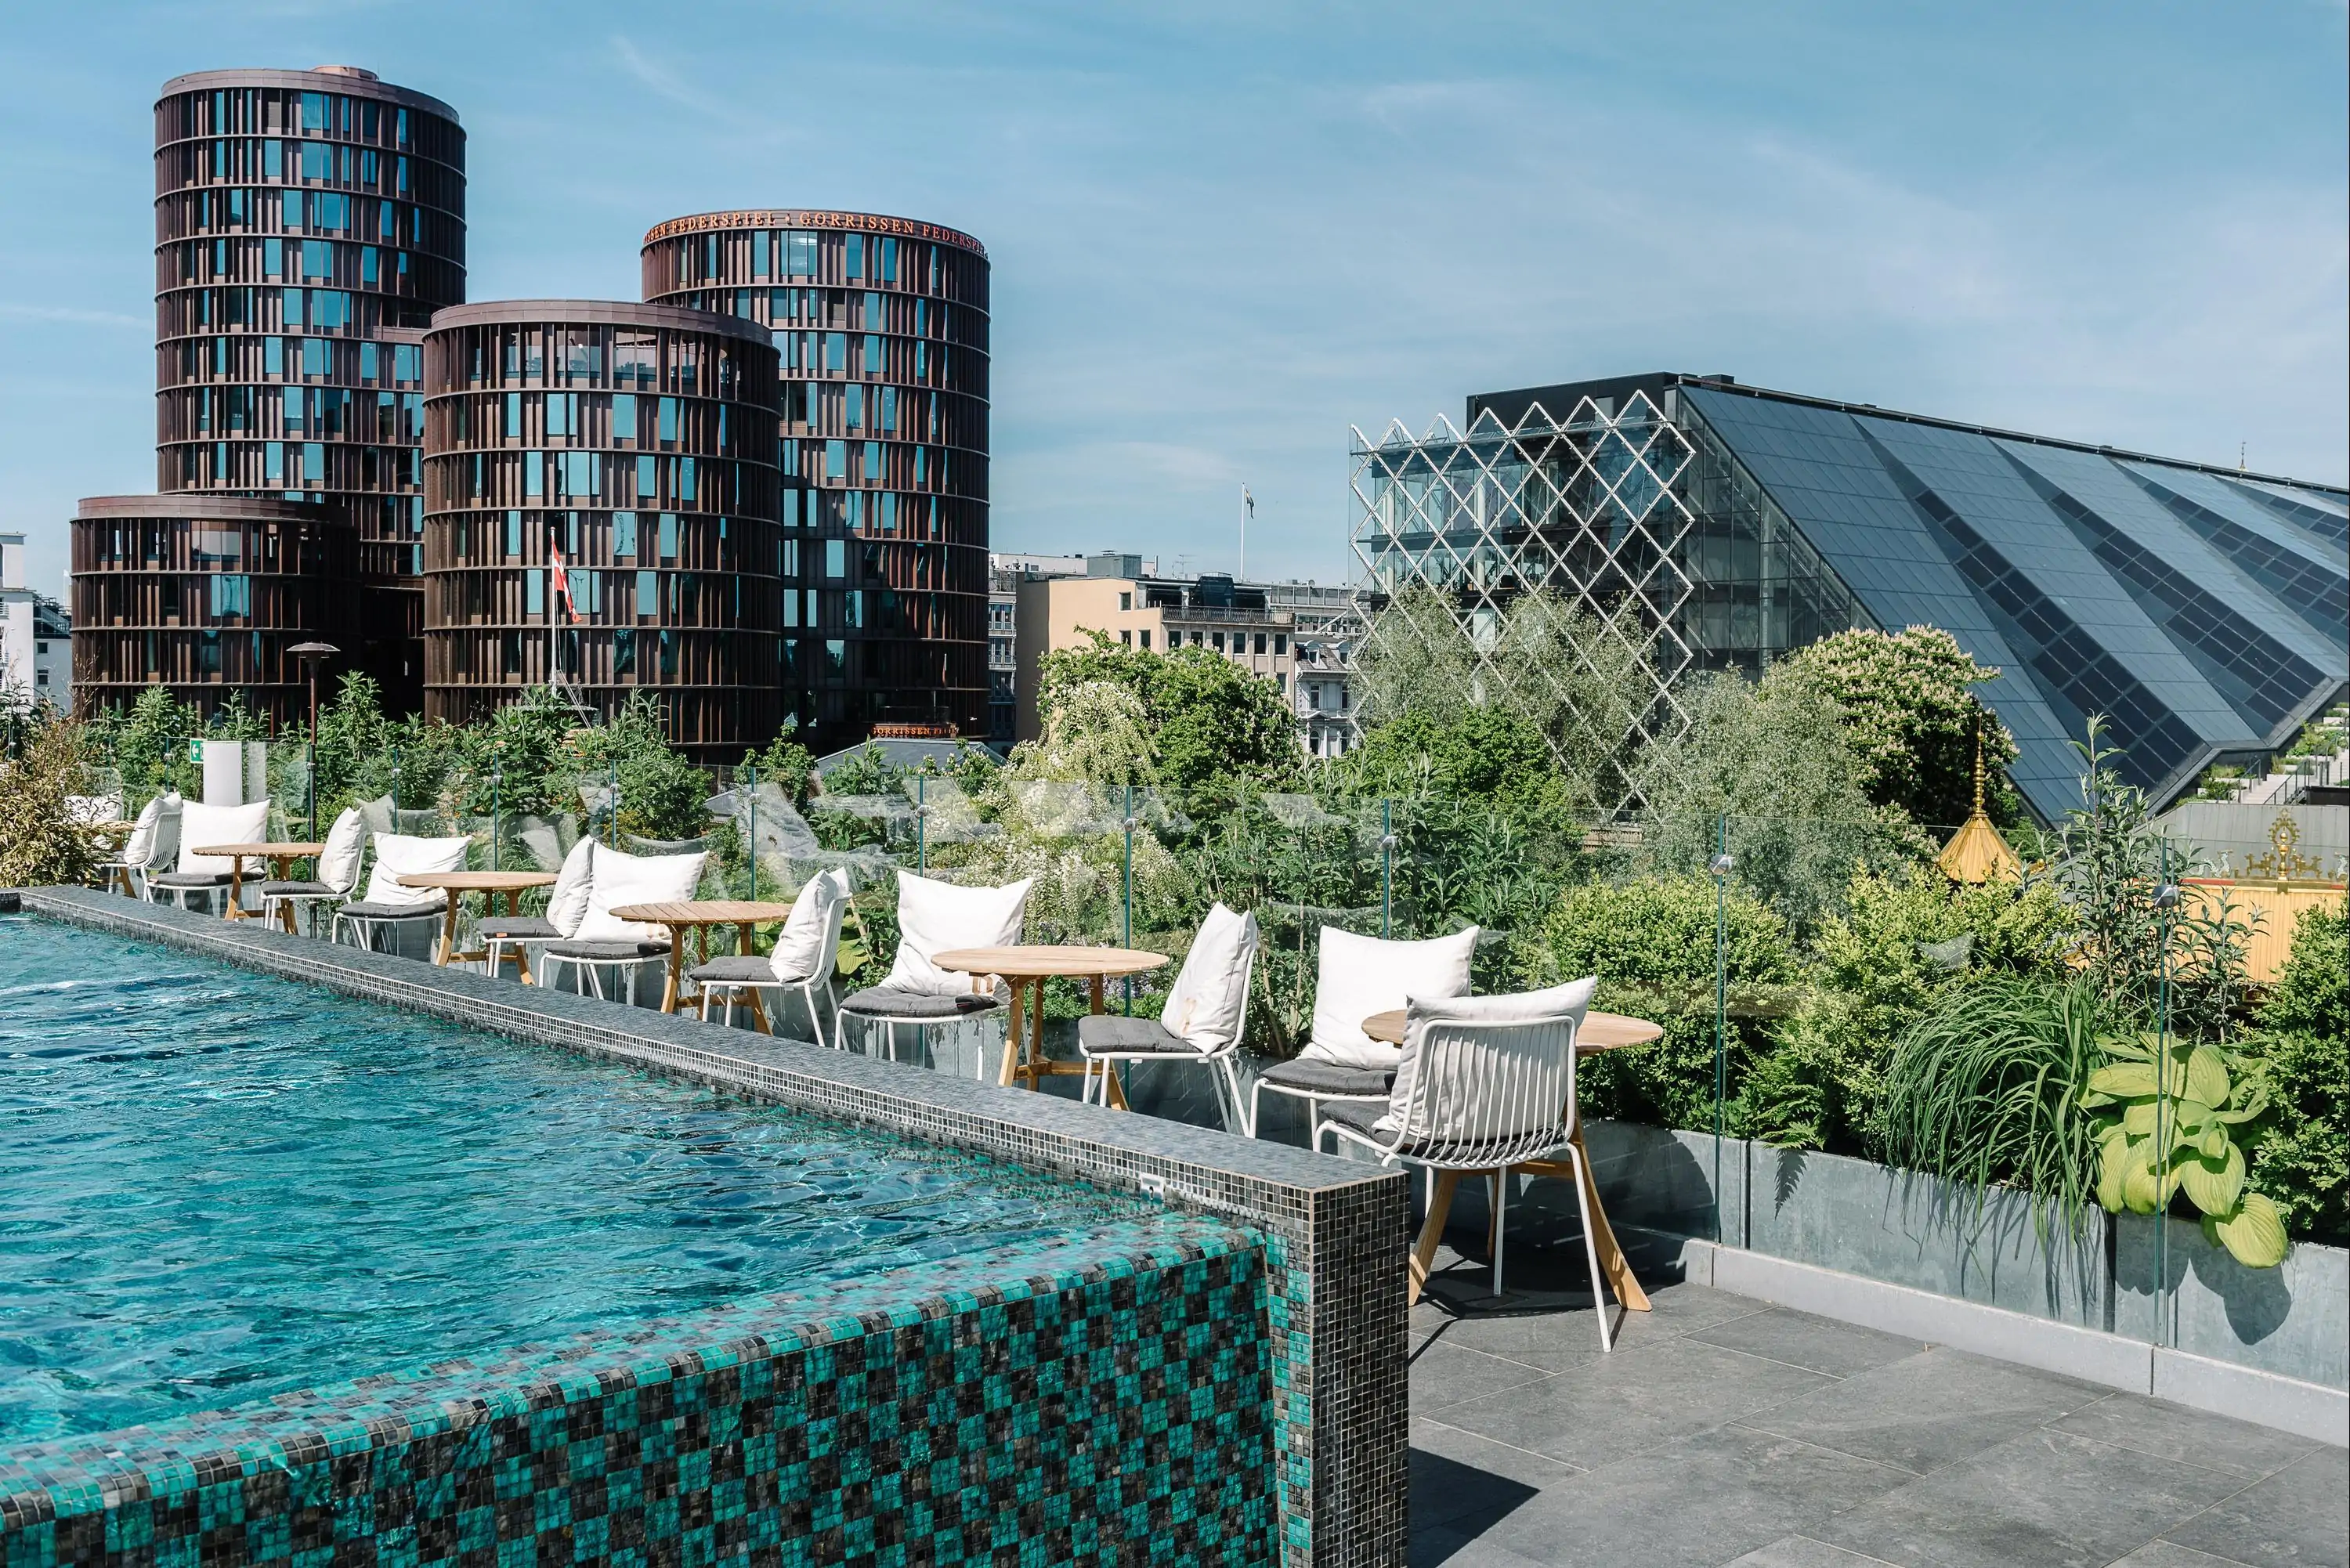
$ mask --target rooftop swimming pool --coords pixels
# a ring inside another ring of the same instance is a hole
[[[12,1448],[259,1403],[317,1386],[588,1334],[751,1297],[929,1262],[995,1257],[1165,1213],[1159,1205],[960,1151],[890,1137],[229,966],[178,949],[24,916],[0,919],[0,1459]]]

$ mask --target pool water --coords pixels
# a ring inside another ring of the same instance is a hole
[[[289,1390],[508,1347],[880,1269],[1075,1236],[1159,1207],[964,1153],[915,1144],[241,970],[163,947],[27,918],[0,918],[0,1448],[254,1403]]]

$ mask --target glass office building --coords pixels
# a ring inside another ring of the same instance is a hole
[[[881,725],[896,735],[986,735],[989,717],[988,627],[989,264],[974,238],[938,224],[872,213],[759,209],[697,214],[663,223],[648,233],[640,257],[646,300],[731,314],[770,332],[780,355],[781,463],[787,480],[782,524],[796,573],[785,586],[783,664],[788,707],[819,753],[858,743]]]
[[[2107,717],[2128,779],[2167,805],[2212,763],[2272,752],[2350,686],[2350,493],[2327,486],[1740,386],[1727,378],[1659,374],[1473,396],[1464,431],[1444,421],[1419,438],[1397,425],[1376,441],[1356,431],[1354,553],[1371,604],[1414,582],[1446,592],[1471,631],[1521,592],[1547,587],[1641,649],[1658,681],[1649,730],[1680,722],[1674,687],[1697,670],[1761,670],[1773,659],[1839,628],[1935,624],[2002,676],[1981,689],[2022,748],[2010,775],[2037,813],[2054,818],[2078,797],[2074,740],[2091,713]]]
[[[672,742],[700,762],[732,763],[774,738],[782,715],[777,665],[783,574],[793,547],[781,541],[775,403],[777,356],[764,331],[728,315],[627,302],[539,300],[476,303],[439,312],[425,337],[426,715],[456,722],[476,722],[532,686],[551,685],[608,717],[639,691],[660,697]]]
[[[449,105],[353,66],[302,70],[247,69],[197,72],[164,83],[155,108],[158,489],[267,498],[332,506],[350,521],[359,543],[357,618],[334,639],[352,662],[377,674],[392,711],[413,711],[421,692],[421,332],[435,310],[465,299],[465,136]]]

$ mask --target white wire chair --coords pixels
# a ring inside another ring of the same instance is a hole
[[[1162,1019],[1102,1014],[1080,1017],[1077,1029],[1079,1048],[1084,1068],[1080,1098],[1092,1103],[1098,1081],[1101,1102],[1107,1106],[1115,1091],[1122,1109],[1125,1097],[1116,1080],[1117,1064],[1143,1062],[1190,1063],[1210,1068],[1227,1127],[1240,1127],[1246,1133],[1253,1128],[1253,1101],[1244,1103],[1235,1063],[1246,1028],[1248,1001],[1260,938],[1254,913],[1244,916],[1241,939],[1242,961],[1236,979],[1240,1002],[1237,1020],[1230,1038],[1202,1050],[1191,1037],[1173,1032]],[[1192,966],[1189,955],[1174,992],[1182,994]]]
[[[713,1001],[723,997],[725,1025],[732,1027],[739,998],[746,997],[754,1020],[764,1033],[775,1033],[773,1019],[763,1000],[763,992],[799,991],[807,1007],[817,1044],[836,1045],[840,1035],[836,1020],[830,1040],[827,1039],[826,1009],[837,1005],[833,984],[839,943],[848,906],[846,895],[834,898],[827,907],[824,937],[810,972],[795,979],[780,977],[768,958],[756,955],[738,955],[708,961],[688,974],[700,986],[700,1017],[708,1021]]]
[[[1461,1176],[1489,1173],[1493,1179],[1493,1293],[1503,1294],[1507,1192],[1511,1168],[1517,1164],[1564,1158],[1572,1168],[1603,1352],[1612,1349],[1605,1278],[1599,1267],[1581,1153],[1569,1139],[1576,1118],[1575,1042],[1581,1014],[1505,1022],[1480,1022],[1441,1016],[1503,999],[1462,1000],[1429,1010],[1415,1002],[1407,1019],[1406,1061],[1384,1113],[1354,1104],[1333,1105],[1315,1131],[1317,1151],[1326,1134],[1374,1151],[1385,1164],[1409,1164],[1432,1172],[1428,1216],[1409,1258],[1409,1301],[1419,1299]]]

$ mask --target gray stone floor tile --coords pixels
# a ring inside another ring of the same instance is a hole
[[[1580,1473],[1575,1467],[1425,1419],[1415,1419],[1409,1426],[1410,1520],[1414,1530],[1441,1525],[1472,1536],[1538,1494],[1544,1489]]]
[[[2169,1541],[2260,1568],[2342,1568],[2350,1553],[2350,1451],[2325,1446],[2220,1501],[2190,1521],[2160,1532]]]
[[[2110,1568],[2248,1568],[2237,1560],[2219,1557],[2167,1541],[2158,1540],[2116,1561]]]
[[[1544,1568],[1540,1562],[1443,1526],[1431,1526],[1425,1530],[1415,1530],[1409,1538],[1407,1561],[1410,1568]]]
[[[1913,1355],[1929,1347],[1918,1342],[1792,1310],[1777,1309],[1736,1318],[1691,1331],[1691,1338],[1845,1378]]]
[[[1409,1370],[1410,1408],[1415,1415],[1431,1415],[1451,1407],[1553,1376],[1543,1369],[1474,1350],[1454,1346],[1442,1338],[1424,1345],[1412,1356]]]
[[[1938,1347],[1875,1368],[1743,1419],[1745,1424],[1923,1473],[1986,1450],[2105,1397],[2108,1392],[2077,1381]]]
[[[1887,1568],[1883,1561],[1801,1535],[1791,1535],[1738,1558],[1723,1568]]]
[[[1553,1486],[1506,1516],[1479,1538],[1538,1561],[1596,1568],[1722,1563],[1908,1482],[1905,1472],[1798,1442],[1732,1427],[1701,1433]]]
[[[2077,1436],[2189,1464],[2257,1479],[2286,1467],[2322,1446],[2314,1440],[2148,1397],[2116,1394],[2062,1417],[2052,1426]]]
[[[1823,1376],[1681,1337],[1618,1352],[1549,1379],[1451,1407],[1441,1416],[1444,1423],[1576,1465],[1594,1466],[1735,1419],[1834,1382]]]
[[[2046,1429],[2036,1429],[1962,1462],[1951,1464],[1809,1529],[1821,1539],[1897,1563],[1933,1564],[1937,1568],[2100,1568],[2180,1524],[2241,1487],[2240,1479]]]
[[[1425,1297],[1412,1313],[1411,1324],[1416,1336],[1425,1328],[1443,1343],[1487,1351],[1554,1371],[1588,1364],[1603,1355],[1597,1331],[1587,1303],[1565,1308],[1544,1306],[1537,1301],[1514,1301],[1499,1309],[1491,1301],[1464,1303],[1455,1311]],[[1697,1286],[1677,1285],[1653,1293],[1650,1312],[1624,1312],[1611,1304],[1609,1320],[1619,1350],[1679,1337],[1697,1329],[1771,1310],[1766,1303]]]

